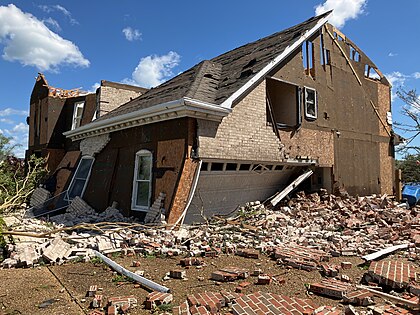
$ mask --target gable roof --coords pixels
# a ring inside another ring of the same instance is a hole
[[[214,110],[220,114],[223,110],[227,115],[233,102],[294,51],[308,38],[317,32],[327,21],[331,11],[309,19],[297,25],[232,50],[209,60],[205,60],[166,82],[149,90],[140,96],[108,113],[89,124],[64,134],[71,137],[77,134],[80,135],[91,128],[97,130],[102,125],[109,125],[106,120],[110,122],[123,120],[124,116],[131,119],[136,111],[140,116],[142,112],[150,113],[153,107],[160,108],[166,104],[182,103],[187,100],[191,103],[205,105],[208,110]]]
[[[225,53],[210,60],[203,61],[168,81],[155,88],[150,89],[148,92],[130,102],[123,105],[104,116],[103,119],[116,116],[121,114],[186,97],[217,105],[221,105],[230,96],[279,55],[285,51],[285,49],[300,39],[300,37],[310,30],[321,20],[327,16],[329,12],[322,15],[311,18],[304,22],[282,31],[237,48]]]

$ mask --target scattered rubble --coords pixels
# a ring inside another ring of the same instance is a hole
[[[354,197],[339,197],[323,193],[316,194],[298,193],[297,197],[284,202],[275,209],[268,209],[258,202],[250,203],[231,218],[213,217],[206,225],[194,226],[182,226],[178,229],[167,229],[165,225],[159,226],[162,202],[165,196],[159,195],[153,216],[149,218],[153,225],[144,225],[121,215],[117,209],[111,207],[99,214],[78,197],[64,213],[50,218],[49,222],[28,217],[11,226],[4,234],[14,236],[14,242],[7,245],[8,258],[1,263],[4,268],[36,266],[40,262],[59,264],[76,259],[88,260],[97,256],[118,271],[141,283],[145,282],[159,292],[152,292],[144,303],[147,309],[154,309],[159,305],[172,303],[173,297],[169,289],[143,277],[144,271],[131,272],[116,264],[104,255],[120,252],[126,255],[158,255],[170,257],[180,256],[178,267],[168,271],[168,278],[186,280],[187,268],[203,268],[213,258],[223,253],[258,260],[264,254],[276,260],[281,267],[312,271],[318,270],[325,278],[308,286],[309,294],[319,294],[340,300],[349,305],[344,309],[345,314],[392,314],[398,311],[398,306],[381,307],[376,305],[367,310],[366,306],[374,303],[373,296],[379,294],[368,289],[357,287],[346,271],[355,268],[351,262],[344,261],[336,265],[330,261],[333,256],[363,256],[370,266],[363,280],[371,287],[375,283],[386,288],[399,290],[394,299],[385,295],[380,297],[411,307],[416,304],[403,297],[401,291],[408,291],[418,296],[420,292],[416,265],[400,260],[376,260],[399,249],[406,259],[418,262],[418,253],[416,245],[420,245],[420,208],[409,209],[385,196]],[[252,276],[256,278],[238,283],[234,293],[222,292],[205,292],[188,296],[187,301],[173,308],[173,314],[216,314],[222,307],[229,307],[232,313],[241,315],[257,313],[270,314],[269,310],[274,308],[297,314],[343,314],[343,309],[329,306],[315,307],[308,301],[262,292],[243,294],[250,286],[285,282],[278,275],[266,274],[257,267],[249,270],[234,266],[227,266],[211,273],[211,279],[220,282],[238,281]],[[103,294],[98,294],[96,285],[92,285],[89,289],[87,296],[93,299],[90,304],[99,315],[104,307],[108,315],[126,311],[138,303],[129,297],[109,299],[105,306]],[[137,260],[133,260],[132,267],[141,267]],[[361,313],[351,305],[365,308]]]

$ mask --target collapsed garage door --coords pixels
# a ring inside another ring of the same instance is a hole
[[[230,213],[247,202],[259,200],[263,201],[287,185],[291,174],[296,171],[297,168],[293,166],[275,165],[263,165],[224,163],[203,163],[196,190],[191,203],[185,217],[184,223],[190,224],[196,222],[203,222],[203,216],[208,218],[214,215],[225,215]]]

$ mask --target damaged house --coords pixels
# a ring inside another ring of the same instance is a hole
[[[232,50],[210,60],[203,61],[161,85],[148,91],[90,122],[73,129],[68,123],[62,141],[67,146],[61,154],[77,157],[77,168],[72,170],[72,178],[66,184],[69,199],[79,195],[91,206],[100,211],[115,203],[124,214],[148,219],[162,208],[169,224],[200,221],[203,217],[218,213],[228,213],[247,201],[264,200],[283,188],[310,167],[314,173],[304,184],[309,189],[325,188],[330,192],[338,188],[344,188],[351,194],[393,193],[394,156],[392,128],[390,118],[390,84],[370,59],[349,39],[328,22],[329,12],[282,31]]]

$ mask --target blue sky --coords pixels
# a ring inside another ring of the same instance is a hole
[[[204,59],[208,59],[229,50],[286,28],[328,9],[335,8],[332,24],[337,26],[370,57],[396,88],[402,86],[407,89],[420,88],[419,28],[420,0],[326,0],[221,1],[165,1],[161,0],[149,1],[58,1],[0,1],[0,67],[3,77],[0,87],[0,132],[13,138],[13,142],[23,145],[14,152],[22,157],[27,145],[27,130],[26,121],[30,95],[38,72],[44,73],[51,86],[68,89],[77,88],[87,91],[93,91],[101,79],[136,84],[146,87],[154,86],[187,69]],[[393,121],[404,121],[400,114],[402,102],[396,97],[393,101]]]

